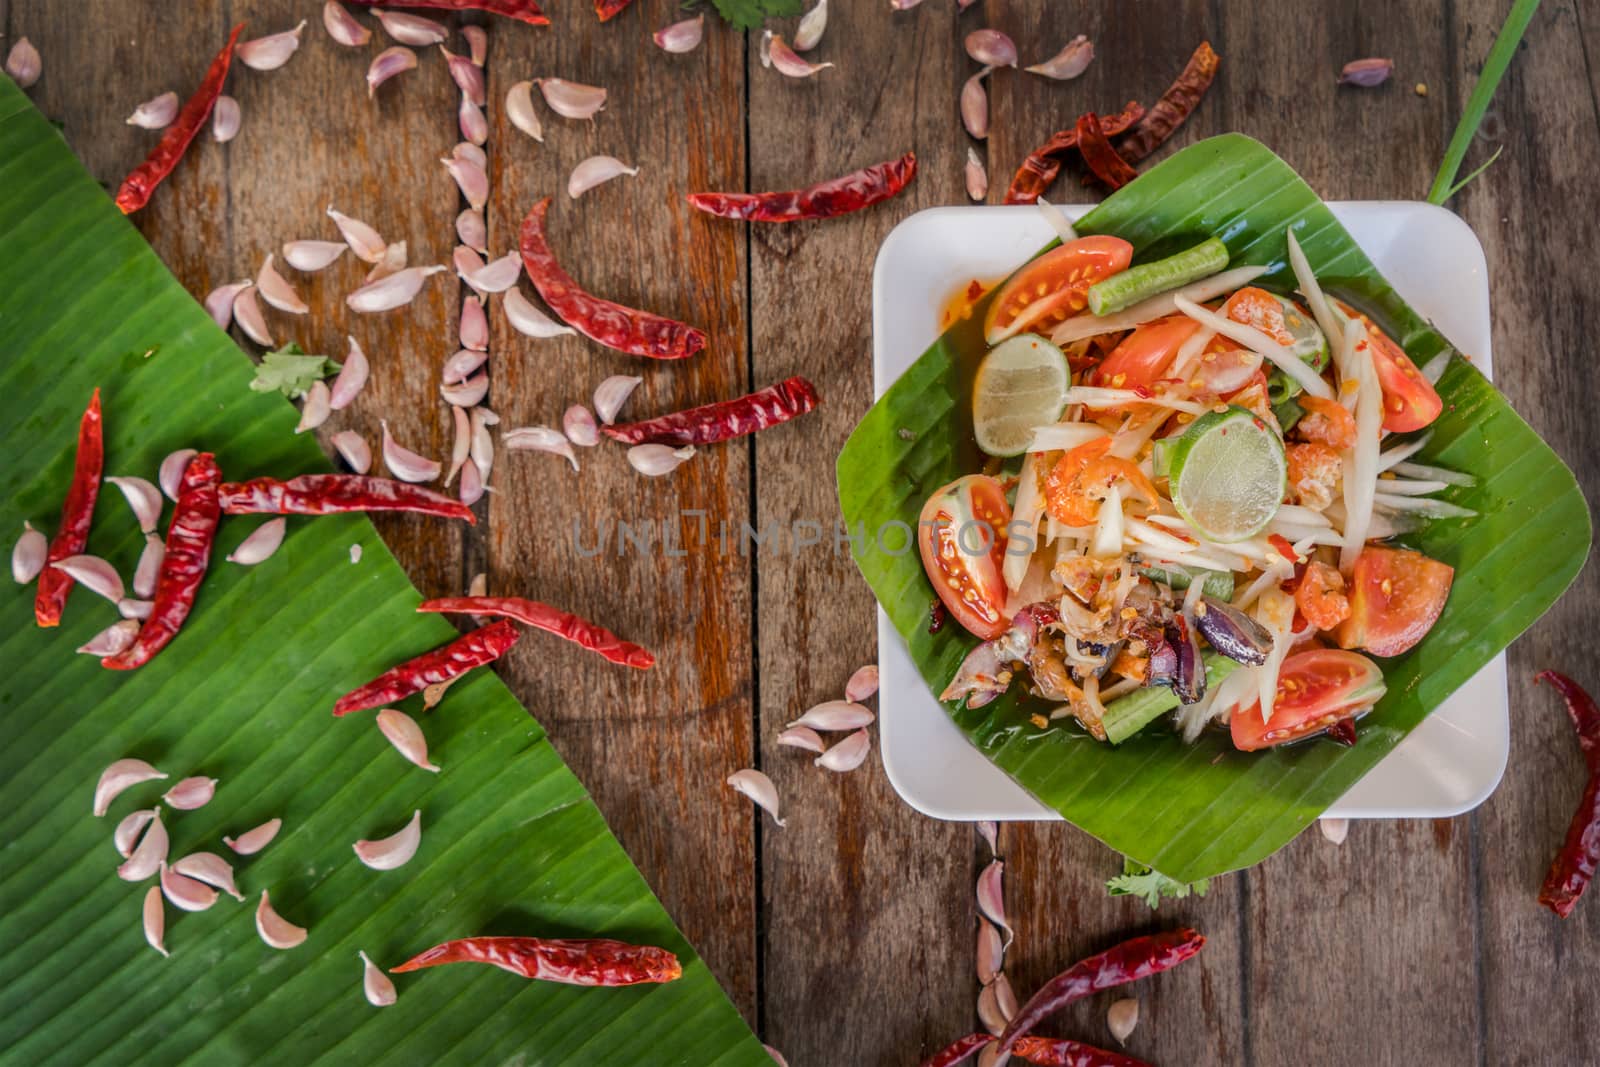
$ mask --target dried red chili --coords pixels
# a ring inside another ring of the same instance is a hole
[[[334,706],[333,713],[338,716],[399,701],[432,685],[450,681],[477,667],[493,662],[513,646],[521,634],[510,622],[502,620],[472,631],[445,645],[403,663],[341,697]]]
[[[1545,671],[1536,676],[1536,681],[1548,681],[1564,699],[1584,754],[1589,773],[1588,782],[1560,850],[1550,866],[1539,895],[1539,901],[1564,919],[1570,915],[1600,865],[1600,711],[1591,697],[1573,680],[1557,672]]]
[[[1085,996],[1162,972],[1194,956],[1205,943],[1205,938],[1191,928],[1179,929],[1131,939],[1077,963],[1042,986],[1015,1014],[1000,1037],[999,1052],[1003,1055],[1012,1051],[1019,1040],[1057,1010]]]
[[[978,1050],[995,1039],[993,1035],[986,1033],[973,1033],[960,1038],[924,1061],[921,1067],[954,1067],[963,1062]]]
[[[217,495],[222,475],[212,453],[199,453],[190,460],[180,483],[179,494],[165,541],[165,554],[159,571],[151,610],[131,644],[124,652],[101,659],[102,666],[117,670],[129,670],[144,665],[171,642],[190,614],[200,585],[206,573],[221,514]]]
[[[1096,115],[1091,113],[1077,119],[1078,147],[1087,167],[1094,176],[1113,190],[1121,188],[1136,178],[1138,173],[1111,145]]]
[[[545,217],[552,199],[547,197],[535,204],[521,225],[520,249],[527,275],[545,302],[563,321],[596,342],[622,352],[658,359],[676,359],[690,357],[706,346],[706,334],[687,324],[604,300],[581,289],[556,261],[545,234]]]
[[[600,21],[604,22],[618,14],[630,4],[633,0],[595,0],[595,9]]]
[[[455,518],[475,524],[476,518],[468,507],[454,499],[421,487],[396,480],[370,476],[338,474],[301,475],[287,481],[263,477],[239,483],[223,483],[219,491],[223,512],[230,515],[261,514],[323,515],[350,512],[401,511]]]
[[[244,22],[233,27],[227,42],[211,63],[200,86],[186,102],[145,160],[124,179],[117,192],[115,202],[125,215],[145,206],[156,187],[170,174],[206,121],[223,89],[238,37],[244,27]]]
[[[1192,54],[1182,73],[1137,125],[1118,145],[1118,153],[1129,162],[1137,162],[1145,158],[1170,137],[1194,110],[1212,83],[1221,60],[1207,41],[1203,41]]]
[[[1014,176],[1005,196],[1005,204],[1032,203],[1049,188],[1057,176],[1066,157],[1077,148],[1078,135],[1076,125],[1058,132],[1027,156]],[[1102,129],[1108,137],[1117,136],[1141,120],[1145,114],[1144,108],[1135,101],[1127,104],[1120,114],[1100,117]]]
[[[550,939],[527,937],[473,937],[444,942],[391,969],[391,973],[403,973],[451,963],[486,963],[525,978],[575,985],[616,987],[647,983],[665,983],[681,978],[682,967],[674,953],[658,947],[634,945],[611,939]]]
[[[532,25],[549,25],[549,19],[534,0],[351,0],[358,5],[445,10],[453,11],[478,10],[519,20]]]
[[[793,191],[756,193],[694,193],[686,195],[688,202],[701,211],[721,217],[751,221],[784,222],[835,217],[859,210],[892,197],[904,189],[915,176],[917,165],[915,153],[909,152],[900,158],[873,165],[838,178]]]
[[[58,627],[66,601],[75,582],[70,575],[52,566],[54,562],[82,553],[86,548],[104,465],[103,428],[99,392],[96,388],[80,421],[73,476],[63,506],[60,527],[48,547],[44,569],[39,573],[35,602],[36,621],[40,627]]]
[[[627,444],[656,443],[676,445],[699,445],[720,442],[777,425],[811,411],[820,402],[815,389],[804,377],[796,376],[745,396],[691,408],[644,421],[600,427],[607,436]]]
[[[1014,1051],[1019,1058],[1041,1067],[1148,1067],[1145,1061],[1072,1040],[1025,1036],[1017,1041]]]
[[[436,613],[502,616],[559,636],[618,664],[641,669],[651,668],[656,661],[652,653],[637,644],[623,640],[608,630],[576,615],[530,599],[513,597],[466,596],[426,600],[417,607],[418,613]]]

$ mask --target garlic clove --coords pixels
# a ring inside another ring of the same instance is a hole
[[[162,798],[170,807],[179,810],[197,810],[210,802],[214,795],[218,779],[195,776],[181,780],[165,793]]]
[[[1350,822],[1346,819],[1323,818],[1318,820],[1319,829],[1325,839],[1336,845],[1341,845],[1346,839]]]
[[[169,776],[141,759],[125,758],[113,762],[102,772],[95,789],[92,810],[96,817],[104,816],[117,796],[131,786],[150,780],[165,779]]]
[[[504,447],[513,450],[528,450],[548,452],[565,457],[571,464],[574,470],[578,470],[578,461],[570,443],[563,433],[544,426],[534,426],[511,429],[502,434],[501,442]]]
[[[227,143],[236,137],[242,127],[242,113],[237,98],[224,94],[218,97],[212,109],[211,122],[211,130],[213,138],[217,143]]]
[[[985,163],[973,147],[968,146],[968,156],[964,171],[965,186],[969,198],[975,202],[984,202],[988,193],[988,177]]]
[[[234,302],[239,293],[253,284],[249,281],[240,281],[222,285],[212,290],[204,299],[204,307],[220,329],[227,330],[232,323]]]
[[[674,449],[667,445],[655,444],[642,444],[630,448],[627,453],[628,463],[639,473],[653,477],[666,475],[695,455],[694,447],[690,446]]]
[[[557,78],[545,78],[535,80],[548,106],[559,115],[571,119],[590,119],[605,107],[607,95],[606,89]]]
[[[537,141],[543,142],[542,125],[532,102],[533,81],[523,81],[513,85],[507,92],[505,106],[507,116],[515,127]]]
[[[180,105],[176,92],[168,91],[138,105],[125,121],[126,124],[150,130],[159,130],[169,126],[176,117]]]
[[[37,82],[42,73],[42,58],[36,47],[25,36],[18,39],[7,54],[3,69],[21,89],[28,89]]]
[[[382,255],[363,279],[363,284],[370,284],[394,275],[407,266],[407,241],[388,243]]]
[[[370,364],[362,349],[353,337],[347,337],[349,349],[339,373],[335,378],[329,394],[329,405],[332,410],[342,410],[352,402],[366,384],[370,371]]]
[[[421,811],[416,809],[411,819],[402,829],[385,838],[374,840],[359,840],[352,846],[358,858],[367,867],[377,870],[390,870],[399,868],[411,860],[419,848],[421,841]]]
[[[253,566],[271,557],[282,544],[286,530],[286,517],[279,516],[263,523],[250,533],[228,557],[225,561],[247,566]]]
[[[369,263],[377,263],[382,259],[388,246],[379,233],[372,227],[364,222],[337,211],[331,205],[326,208],[326,215],[334,221],[348,247],[362,260]]]
[[[482,297],[470,294],[463,299],[459,320],[458,336],[463,349],[486,352],[489,340],[488,323]]]
[[[247,336],[258,345],[270,349],[275,348],[276,344],[266,324],[265,318],[256,295],[256,286],[252,283],[240,291],[235,297],[233,305],[233,317]]]
[[[845,699],[850,702],[859,703],[877,693],[879,685],[879,670],[876,664],[870,664],[860,668],[852,674],[845,687]]]
[[[190,462],[199,453],[194,449],[178,449],[164,458],[159,468],[157,480],[164,494],[171,500],[176,501],[183,476]]]
[[[371,31],[358,22],[338,0],[326,0],[323,9],[323,23],[329,35],[336,43],[348,47],[359,47],[367,44],[371,36]]]
[[[223,842],[238,855],[252,855],[266,847],[280,831],[282,824],[282,818],[273,818],[241,835],[236,839],[224,836]]]
[[[158,810],[155,817],[148,825],[129,857],[117,869],[118,877],[126,881],[138,882],[158,873],[164,863],[168,853],[169,839]]]
[[[522,261],[519,253],[513,252],[485,264],[480,268],[462,276],[468,285],[482,293],[498,293],[503,292],[515,285],[522,272]]]
[[[599,442],[599,432],[594,417],[584,405],[576,404],[569,407],[563,415],[563,430],[569,441],[581,447],[594,447]]]
[[[48,556],[48,541],[41,532],[33,528],[30,523],[24,520],[24,530],[13,548],[12,557],[12,577],[17,584],[29,584],[41,573]]]
[[[452,384],[462,382],[480,368],[488,360],[488,352],[467,348],[463,348],[447,359],[441,369],[441,381],[446,384]]]
[[[819,754],[825,753],[827,747],[820,736],[812,729],[803,726],[788,728],[779,733],[775,739],[777,744],[806,750]]]
[[[998,830],[998,823],[993,820],[980,820],[977,824],[977,829],[987,844],[992,857],[998,856],[997,840]]]
[[[768,813],[779,827],[786,826],[786,821],[779,816],[780,805],[776,789],[769,777],[760,771],[752,769],[742,769],[731,774],[726,781],[738,792],[746,796]]]
[[[577,164],[569,178],[567,189],[570,198],[576,199],[594,187],[621,176],[636,176],[639,172],[638,168],[629,166],[614,157],[603,155],[595,155],[587,158]]]
[[[481,146],[487,141],[489,130],[487,120],[481,107],[463,93],[458,109],[458,128],[462,136],[468,143]]]
[[[458,499],[469,508],[481,500],[486,490],[482,475],[476,463],[469,458],[463,465],[460,472],[461,478],[458,488]]]
[[[982,140],[987,138],[989,127],[988,97],[981,80],[990,73],[992,68],[985,67],[966,81],[963,87],[960,98],[960,112],[964,128],[975,139]]]
[[[143,599],[123,598],[116,603],[117,608],[124,621],[130,621],[148,619],[153,612],[153,600]]]
[[[427,771],[437,773],[442,769],[429,761],[426,739],[420,727],[412,717],[398,710],[385,708],[379,711],[376,719],[379,730],[400,754],[413,764]]]
[[[1094,58],[1094,47],[1086,36],[1081,34],[1074,38],[1059,52],[1048,60],[1024,69],[1028,72],[1057,80],[1069,80],[1080,76],[1087,68]]]
[[[1106,1018],[1108,1029],[1120,1046],[1125,1046],[1127,1039],[1138,1025],[1140,1010],[1139,1001],[1135,998],[1124,998],[1116,1001],[1109,1007]]]
[[[977,63],[991,67],[1015,67],[1018,62],[1018,53],[1016,45],[1010,36],[1000,31],[989,28],[974,30],[966,36],[964,43],[967,54]]]
[[[442,464],[403,447],[395,441],[388,427],[387,420],[380,420],[382,435],[382,453],[385,465],[397,478],[409,482],[425,482],[437,479],[442,469]]]
[[[459,383],[440,385],[440,393],[445,402],[460,408],[471,408],[481,402],[487,394],[488,384],[487,374],[480,372]]]
[[[220,856],[210,852],[196,852],[180,858],[171,865],[171,870],[177,874],[199,881],[224,892],[241,902],[245,899],[236,887],[232,865]]]
[[[296,434],[316,429],[326,422],[331,412],[330,400],[331,394],[328,385],[323,380],[316,380],[311,384],[305,396],[300,419],[295,428]]]
[[[480,108],[486,106],[486,80],[481,66],[473,63],[469,56],[457,55],[441,44],[438,49],[445,56],[449,73],[464,97]]]
[[[306,940],[307,930],[289,922],[278,914],[271,906],[268,891],[264,889],[255,916],[255,922],[258,934],[267,945],[276,949],[285,950],[298,946]]]
[[[362,286],[347,296],[346,303],[354,312],[373,313],[391,310],[407,305],[418,295],[426,278],[446,270],[444,266],[435,265],[426,267],[410,267]]]
[[[162,891],[159,885],[153,885],[147,890],[142,907],[142,919],[143,931],[148,944],[166,958],[170,953],[164,948],[164,907],[162,899]]]
[[[471,437],[471,420],[465,408],[452,405],[451,409],[454,425],[454,430],[450,468],[444,480],[444,485],[449,486],[463,468],[470,455]]]
[[[205,911],[215,904],[218,895],[215,889],[197,880],[175,872],[164,862],[159,867],[160,887],[167,900],[180,909],[191,912]]]
[[[116,486],[123,494],[135,516],[143,533],[149,534],[156,529],[164,504],[159,487],[146,479],[130,476],[108,476],[105,481]]]
[[[383,51],[371,62],[366,75],[369,99],[374,98],[377,90],[384,83],[401,73],[415,69],[418,63],[417,55],[411,49],[397,45]]]
[[[796,52],[806,52],[820,42],[826,28],[828,13],[828,0],[817,0],[815,6],[803,16],[797,28],[792,46]]]
[[[397,992],[391,979],[368,958],[364,951],[358,951],[358,956],[363,964],[363,992],[369,1003],[377,1007],[393,1006],[397,999]]]
[[[866,759],[870,751],[870,737],[864,728],[853,732],[831,747],[814,761],[814,765],[839,773],[844,773],[858,769]]]
[[[256,286],[261,296],[270,306],[292,314],[306,314],[310,309],[300,297],[291,284],[286,281],[276,269],[273,254],[269,254],[259,271],[256,280]]]
[[[452,157],[439,161],[444,165],[463,196],[474,210],[482,210],[486,204],[488,195],[488,180],[485,168],[474,161],[458,157]]]
[[[302,20],[294,29],[243,42],[235,50],[235,57],[246,66],[259,71],[272,71],[285,65],[299,47],[301,35],[307,20]]]
[[[112,564],[99,557],[90,555],[73,555],[51,563],[51,567],[65,573],[85,588],[115,603],[124,597],[124,583]]]
[[[994,859],[981,873],[977,881],[976,898],[980,913],[998,926],[1005,934],[1004,947],[1008,948],[1014,938],[1014,932],[1006,921],[1003,896],[1003,877],[1004,861]]]
[[[345,430],[334,434],[330,442],[352,471],[357,474],[365,474],[371,469],[372,455],[369,445],[357,431]]]
[[[507,290],[502,300],[502,308],[510,325],[520,333],[533,338],[542,339],[575,334],[575,330],[554,320],[525,297],[518,288],[513,287]]]
[[[487,231],[483,213],[469,207],[461,212],[456,219],[456,231],[460,243],[480,254],[487,253]]]
[[[119,854],[125,859],[129,857],[139,836],[157,816],[158,808],[136,810],[120,821],[113,834],[113,843]]]
[[[595,412],[605,425],[612,425],[627,399],[642,381],[642,376],[615,375],[604,379],[596,389],[593,396]]]
[[[791,727],[804,726],[823,731],[835,731],[854,730],[868,725],[876,719],[874,713],[860,704],[846,700],[830,700],[818,704],[809,709],[801,716],[787,725]]]
[[[468,41],[469,49],[469,56],[472,63],[481,68],[485,65],[488,43],[488,36],[486,31],[483,27],[469,24],[461,27],[462,36]]]
[[[652,36],[654,43],[666,52],[673,54],[683,54],[694,51],[702,41],[704,29],[704,14],[696,17],[673,23],[655,32]]]
[[[285,243],[281,250],[284,259],[293,269],[306,273],[312,273],[320,271],[331,265],[350,247],[344,242],[313,240],[297,240]]]
[[[373,8],[372,12],[378,19],[385,34],[400,45],[429,46],[448,40],[449,28],[435,20],[407,13],[392,11],[381,8]]]
[[[825,69],[835,65],[831,62],[813,64],[804,59],[786,43],[781,35],[774,34],[766,47],[772,66],[785,76],[792,78],[803,78],[812,76]]]
[[[136,596],[147,598],[152,596],[158,581],[160,569],[165,557],[165,545],[162,539],[154,533],[146,534],[146,542],[137,563],[132,583],[132,589]]]
[[[986,986],[994,980],[1003,966],[1004,948],[1000,933],[996,926],[981,916],[978,921],[978,928],[976,950],[976,974],[980,983]]]
[[[479,406],[472,409],[470,418],[471,430],[470,457],[478,469],[480,475],[486,482],[493,467],[494,453],[493,441],[489,428],[499,423],[499,416],[486,407]]]

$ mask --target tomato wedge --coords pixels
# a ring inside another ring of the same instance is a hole
[[[1409,432],[1429,426],[1443,411],[1443,402],[1432,384],[1424,378],[1404,350],[1384,333],[1367,315],[1339,302],[1341,309],[1362,322],[1367,330],[1382,393],[1384,409],[1383,429],[1393,432]]]
[[[1157,320],[1135,329],[1117,345],[1093,373],[1090,384],[1112,388],[1131,389],[1139,387],[1150,387],[1161,378],[1179,349],[1199,329],[1199,324],[1186,316],[1176,315]]]
[[[1259,700],[1230,714],[1230,732],[1236,748],[1242,751],[1255,751],[1323,732],[1371,707],[1387,690],[1378,665],[1358,653],[1335,649],[1314,649],[1289,655],[1281,666],[1271,722],[1263,723]]]
[[[1348,596],[1351,613],[1336,632],[1341,648],[1361,648],[1380,657],[1399,656],[1419,643],[1436,622],[1446,602],[1454,573],[1450,566],[1410,550],[1368,546],[1363,549],[1353,565]]]
[[[992,345],[1024,329],[1047,334],[1050,328],[1085,308],[1087,291],[1094,284],[1127,268],[1131,262],[1133,248],[1126,240],[1107,236],[1090,236],[1071,241],[1047,252],[1026,265],[1004,285],[991,304],[985,322],[986,341]]]
[[[937,490],[926,503],[919,518],[918,541],[923,566],[939,597],[954,618],[968,631],[988,641],[1009,630],[1010,622],[1004,611],[1007,595],[1002,573],[1006,530],[1011,515],[1001,483],[986,475],[967,475]]]

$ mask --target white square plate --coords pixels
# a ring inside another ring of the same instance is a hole
[[[904,221],[883,241],[873,278],[875,397],[879,397],[937,339],[942,302],[971,278],[992,279],[1010,273],[1055,237],[1040,213],[1032,206],[976,206],[928,209]],[[1505,659],[1502,653],[1446,700],[1325,814],[1329,817],[1366,818],[1443,817],[1471,810],[1488,797],[1502,777],[1509,750],[1509,719]],[[880,741],[884,766],[896,790],[910,805],[933,817],[951,820],[1060,819],[969,743],[923,683],[902,640],[879,609]],[[1491,377],[1487,267],[1481,246],[1465,222],[1443,208],[1411,202],[1340,202],[1328,206],[1403,298]],[[1090,205],[1064,208],[1073,219],[1089,211]]]

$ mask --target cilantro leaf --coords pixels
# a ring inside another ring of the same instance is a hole
[[[764,19],[799,15],[802,10],[802,0],[712,0],[716,9],[734,28],[742,30],[753,30],[761,28]]]
[[[323,356],[305,354],[297,344],[291,342],[282,349],[265,354],[250,385],[251,390],[264,393],[278,391],[291,400],[304,396],[313,383],[337,372],[341,366]]]
[[[1181,899],[1193,895],[1205,896],[1209,888],[1209,879],[1202,879],[1192,883],[1181,883],[1129,858],[1124,858],[1123,873],[1107,881],[1107,889],[1110,896],[1131,895],[1141,897],[1153,911],[1157,909],[1163,896]]]

